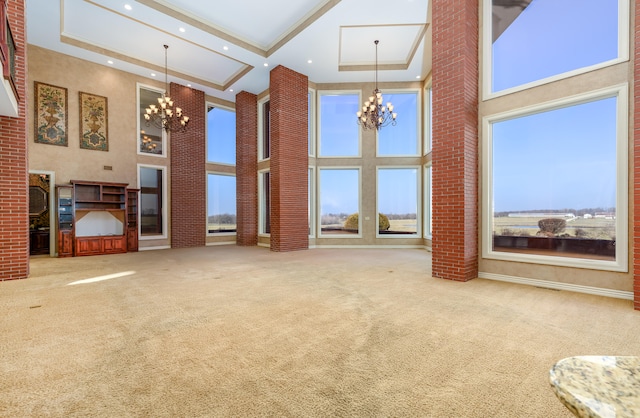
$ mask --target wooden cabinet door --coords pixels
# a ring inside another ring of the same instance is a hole
[[[126,241],[124,236],[119,237],[103,237],[103,241],[104,243],[103,247],[104,253],[117,253],[126,252]]]
[[[127,251],[132,252],[134,252],[138,251],[138,231],[136,226],[135,229],[131,228],[127,230]]]
[[[59,231],[58,238],[58,257],[68,257],[73,256],[73,235],[72,231]]]
[[[103,240],[99,237],[92,237],[88,238],[76,238],[76,256],[92,255],[99,254],[103,253]]]

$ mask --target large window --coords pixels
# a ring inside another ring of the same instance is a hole
[[[383,94],[384,103],[391,102],[394,107],[394,113],[398,113],[397,125],[393,126],[389,126],[378,131],[378,155],[383,156],[412,156],[419,155],[419,123],[418,118],[419,112],[418,91],[410,92]]]
[[[207,162],[236,165],[236,117],[234,111],[225,109],[220,107],[208,106],[207,123]]]
[[[140,209],[141,236],[144,237],[162,238],[166,237],[165,197],[165,192],[164,167],[144,166],[139,166]]]
[[[419,194],[418,183],[419,168],[378,168],[377,186],[378,222],[378,234],[403,236],[418,234],[418,198]]]
[[[343,168],[337,169],[322,168],[319,170],[320,178],[320,229],[321,235],[351,234],[359,234],[361,221],[359,218],[360,207],[359,188],[360,181],[359,176],[359,169],[355,168]]]
[[[259,185],[258,183],[259,191],[259,234],[270,234],[270,208],[271,210],[270,201],[270,171],[259,172]]]
[[[424,167],[424,182],[423,193],[424,202],[423,204],[424,210],[423,217],[424,231],[423,233],[425,238],[431,239],[432,235],[432,168],[430,164]]]
[[[162,97],[163,91],[151,87],[138,84],[137,94],[138,112],[137,118],[138,124],[138,130],[137,153],[140,154],[158,156],[165,156],[166,136],[162,129],[155,126],[145,120],[144,116],[146,108],[153,104],[157,106],[158,98]]]
[[[352,94],[341,92],[320,92],[319,99],[319,108],[320,106],[319,119],[320,130],[319,153],[319,157],[352,157],[359,156],[360,152],[359,145],[359,127],[356,120],[356,113],[359,108],[359,94]]]
[[[486,54],[483,62],[491,64],[491,71],[486,72],[489,76],[486,81],[485,90],[494,93],[522,87],[528,84],[585,71],[627,59],[628,32],[627,27],[629,5],[627,0],[485,0],[485,22],[492,22],[491,30],[485,33]]]
[[[424,148],[423,153],[425,155],[431,152],[432,142],[432,88],[430,84],[425,90],[425,95],[424,100],[425,104],[424,109]]]
[[[236,179],[234,175],[222,174],[208,173],[207,178],[207,233],[236,233]]]
[[[265,160],[270,158],[270,101],[268,97],[258,103],[259,108],[258,117],[258,146],[259,160]]]
[[[484,252],[486,257],[625,271],[627,252],[627,208],[626,120],[627,86],[582,96],[579,100],[573,98],[529,109],[488,118],[485,122],[486,154],[485,180],[488,192],[485,196],[485,234]]]
[[[315,90],[309,89],[308,94],[308,153],[311,157],[315,155],[315,100],[316,95]]]

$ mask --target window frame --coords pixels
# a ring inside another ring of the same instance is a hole
[[[482,186],[485,191],[482,197],[482,257],[488,259],[582,268],[620,272],[628,272],[628,188],[629,184],[628,163],[628,122],[629,100],[628,83],[584,93],[484,117],[482,121],[483,153]],[[615,260],[611,261],[582,258],[502,252],[493,250],[493,150],[492,123],[514,119],[552,110],[569,107],[612,97],[617,97],[616,136],[616,240]]]
[[[142,227],[142,198],[139,199],[140,203],[140,212],[138,226],[138,236],[139,240],[147,240],[168,239],[168,195],[167,172],[167,166],[162,166],[138,163],[137,166],[137,187],[142,195],[140,168],[147,168],[159,170],[162,172],[162,208],[161,212],[162,216],[162,227],[163,233],[154,235],[142,235],[141,229]]]
[[[310,105],[308,109],[308,151],[310,157],[315,157],[317,152],[316,147],[317,142],[316,131],[316,124],[317,94],[315,89],[309,88],[308,93],[310,96],[309,101],[308,101]]]
[[[432,132],[433,134],[432,125],[432,87],[431,78],[430,76],[424,88],[423,95],[423,101],[424,105],[423,110],[423,140],[423,156],[428,155],[432,150]]]
[[[160,129],[162,137],[162,153],[158,154],[142,152],[141,149],[141,132],[147,125],[142,123],[142,115],[140,112],[140,90],[143,89],[162,94],[166,93],[164,89],[152,86],[137,82],[136,85],[136,109],[137,113],[136,122],[137,120],[136,131],[137,137],[135,142],[137,155],[148,156],[158,158],[167,158],[168,153],[167,146],[167,134],[164,129]]]
[[[205,162],[208,164],[213,164],[223,166],[232,167],[236,167],[237,157],[236,155],[236,162],[232,163],[228,163],[216,161],[212,161],[208,159],[209,153],[209,128],[208,117],[205,124],[205,139],[206,137],[205,146]],[[205,106],[206,114],[207,116],[210,109],[213,110],[212,108],[217,108],[236,113],[235,109],[231,107],[217,104],[212,102],[206,102]],[[237,142],[237,136],[235,136],[234,147]],[[235,133],[235,126],[234,131]]]
[[[206,174],[206,180],[207,190],[205,202],[207,210],[206,209],[207,214],[205,216],[206,236],[233,236],[237,235],[237,206],[234,214],[236,217],[236,231],[230,232],[209,232],[208,224],[208,220],[209,214],[208,215],[209,201],[210,196],[208,192],[209,184],[209,175],[218,175],[223,176],[232,177],[236,179],[236,187],[237,185],[237,179],[236,174],[232,173],[218,171],[212,170],[207,170],[205,176]],[[236,200],[237,202],[237,195]]]
[[[316,158],[321,159],[339,159],[362,158],[362,129],[357,129],[358,137],[357,141],[358,151],[356,155],[340,155],[324,156],[320,155],[322,136],[322,114],[320,105],[322,96],[334,96],[338,95],[342,96],[351,95],[358,95],[358,103],[362,103],[362,90],[317,90],[316,97],[317,95],[317,103],[316,120],[317,126],[316,133],[317,131],[316,142]],[[353,112],[353,122],[355,126],[359,126],[357,124],[356,112]],[[357,106],[356,110],[360,108]]]
[[[270,151],[269,153],[269,157],[263,159],[264,151],[264,143],[265,139],[264,130],[265,117],[264,112],[264,107],[267,102],[270,102],[270,94],[261,99],[257,101],[258,109],[258,122],[257,120],[258,128],[258,142],[257,147],[258,151],[258,155],[257,157],[259,162],[266,161],[270,161]],[[270,140],[270,134],[269,137]],[[269,146],[270,149],[270,143]]]
[[[422,155],[423,144],[422,143],[422,117],[421,119],[423,105],[422,104],[423,99],[422,96],[422,89],[418,88],[407,88],[403,89],[392,89],[383,91],[383,99],[386,95],[416,93],[416,152],[413,154],[381,154],[379,148],[379,139],[380,131],[376,130],[375,133],[375,149],[376,157],[383,158],[395,158],[418,157]],[[399,113],[399,117],[402,118],[402,113]],[[385,104],[386,106],[386,99]]]
[[[269,225],[269,232],[265,232],[265,217],[266,211],[264,195],[264,174],[269,173],[269,193],[271,192],[271,188],[270,169],[265,169],[263,170],[259,170],[257,174],[258,176],[258,237],[270,237],[270,222]],[[269,196],[269,212],[270,214],[271,200],[271,196]],[[269,214],[269,220],[272,218]]]
[[[380,213],[379,176],[381,170],[416,170],[416,187],[415,191],[416,195],[416,229],[415,233],[401,234],[380,234],[379,228],[376,228],[376,238],[423,238],[421,214],[422,214],[422,206],[421,197],[422,183],[421,179],[422,175],[420,165],[394,165],[390,166],[376,166],[376,222]]]
[[[363,238],[362,223],[362,167],[358,166],[325,166],[316,168],[318,173],[316,182],[318,187],[317,191],[316,220],[317,236],[320,238],[334,238],[338,239],[351,238]],[[322,212],[321,208],[322,202],[322,179],[321,172],[324,170],[356,170],[358,174],[358,223],[358,234],[347,233],[327,234],[323,234],[321,225],[322,217]]]
[[[629,53],[630,37],[629,33],[630,15],[630,9],[629,0],[618,0],[618,57],[614,59],[602,62],[589,66],[576,69],[505,89],[492,93],[493,57],[492,26],[492,12],[493,0],[482,0],[482,18],[485,23],[482,30],[482,99],[486,100],[525,90],[559,80],[569,78],[577,75],[629,61]]]
[[[432,239],[432,182],[431,184],[432,176],[432,163],[424,164],[424,172],[423,179],[424,185],[422,189],[423,193],[423,238],[428,239]]]

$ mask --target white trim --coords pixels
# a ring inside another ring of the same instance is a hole
[[[257,108],[258,114],[257,126],[258,130],[257,141],[258,141],[257,146],[258,155],[257,156],[258,162],[267,161],[271,158],[262,158],[263,153],[264,131],[263,133],[264,123],[264,104],[270,101],[270,94],[261,99],[257,102],[258,110]]]
[[[424,245],[420,244],[396,245],[339,245],[333,244],[327,245],[319,244],[321,245],[316,244],[313,248],[322,249],[329,249],[333,248],[338,249],[425,249]]]
[[[518,109],[484,117],[482,121],[483,152],[482,185],[484,192],[482,198],[482,258],[584,268],[599,270],[627,272],[628,268],[628,154],[628,83],[614,86]],[[493,191],[491,186],[493,182],[493,148],[492,127],[493,123],[576,105],[603,99],[617,96],[617,137],[616,142],[617,170],[616,209],[616,261],[608,261],[567,257],[512,253],[493,251],[492,239],[493,235],[492,227],[493,221]]]
[[[633,300],[634,296],[633,292],[602,288],[566,283],[512,276],[483,272],[478,272],[478,278],[519,284],[559,290],[564,290],[601,296],[629,300]]]
[[[143,247],[139,247],[138,251],[147,251],[162,250],[171,249],[171,246],[169,245],[166,245],[164,246]]]
[[[320,105],[322,96],[339,96],[358,95],[358,104],[356,107],[356,111],[360,109],[360,103],[362,103],[362,90],[318,90],[317,93],[317,127],[317,138],[316,153],[318,159],[327,159],[362,158],[362,129],[357,129],[358,136],[357,151],[357,155],[320,155],[322,138],[321,125],[322,127],[322,114]],[[356,112],[353,112],[354,125],[357,126]]]
[[[417,157],[421,156],[423,147],[421,139],[422,119],[421,117],[422,113],[422,103],[423,97],[421,88],[407,88],[403,89],[392,89],[383,91],[383,100],[385,94],[392,95],[409,94],[414,93],[416,96],[416,142],[415,154],[380,154],[379,149],[379,130],[375,132],[376,140],[375,155],[380,158]],[[398,123],[401,123],[402,114],[400,112],[399,116],[400,120]]]
[[[323,167],[321,166],[316,168],[318,169],[317,182],[318,187],[317,196],[317,236],[318,238],[329,239],[335,238],[340,239],[350,238],[359,239],[363,238],[362,229],[362,168],[359,166],[337,166]],[[358,174],[358,212],[358,234],[339,233],[333,234],[322,234],[322,228],[321,224],[322,220],[322,212],[321,208],[322,202],[321,189],[322,191],[321,182],[321,172],[324,170],[357,170]]]
[[[483,0],[483,8],[482,13],[484,25],[482,36],[482,79],[482,99],[484,101],[556,81],[621,63],[629,60],[629,32],[630,6],[628,0],[618,0],[618,57],[614,59],[589,66],[580,68],[513,87],[495,92],[492,92],[492,84],[491,82],[493,73],[492,56],[493,45],[492,38],[492,0]]]
[[[270,248],[270,244],[267,244],[259,242],[257,244],[258,247]]]
[[[412,234],[379,234],[379,228],[376,227],[376,238],[389,238],[393,239],[404,238],[423,238],[422,233],[422,205],[421,198],[422,194],[421,192],[422,184],[421,165],[413,165],[401,166],[397,165],[387,166],[378,166],[376,168],[376,216],[376,222],[380,213],[379,204],[380,200],[379,189],[379,174],[380,170],[416,170],[416,191],[415,189],[416,197],[416,231]]]
[[[162,171],[162,229],[163,233],[156,235],[142,235],[141,231],[142,203],[142,192],[140,192],[140,200],[139,205],[140,207],[138,223],[138,237],[139,241],[162,239],[168,239],[168,198],[167,194],[168,189],[167,172],[168,171],[166,166],[159,166],[147,164],[143,164],[137,163],[137,188],[141,190],[140,179],[140,168],[148,168]]]
[[[205,102],[205,107],[205,163],[231,167],[235,167],[237,163],[228,163],[224,162],[212,161],[208,159],[209,153],[208,154],[209,144],[209,121],[208,116],[210,111],[216,108],[231,112],[235,114],[236,110],[232,107],[221,105],[211,102]],[[234,133],[234,147],[237,140],[236,129],[234,125],[233,129]]]
[[[140,150],[140,145],[141,141],[140,134],[145,128],[141,123],[140,104],[140,89],[143,89],[162,94],[166,91],[163,89],[137,82],[136,85],[136,110],[137,114],[136,119],[137,127],[136,131],[137,135],[135,143],[136,145],[136,153],[139,155],[161,158],[167,158],[167,133],[161,128],[162,144],[162,154],[145,153]]]
[[[207,225],[205,228],[205,234],[207,237],[224,236],[232,236],[237,235],[237,220],[236,223],[236,232],[216,232],[210,233],[208,227],[208,221],[209,213],[208,215],[209,201],[209,175],[216,175],[232,177],[236,179],[236,186],[237,184],[237,176],[233,173],[219,172],[212,170],[206,170],[205,175],[206,188],[205,201],[206,206],[205,225]],[[237,217],[237,205],[236,208],[236,212],[233,214]],[[237,203],[237,196],[236,201]]]
[[[235,239],[234,241],[229,241],[213,242],[209,242],[205,243],[205,246],[217,246],[230,245],[234,245],[237,243]]]

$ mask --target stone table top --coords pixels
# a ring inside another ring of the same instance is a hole
[[[550,370],[550,383],[556,395],[564,405],[578,417],[640,417],[640,357],[630,356],[577,356],[563,359],[557,362]]]

